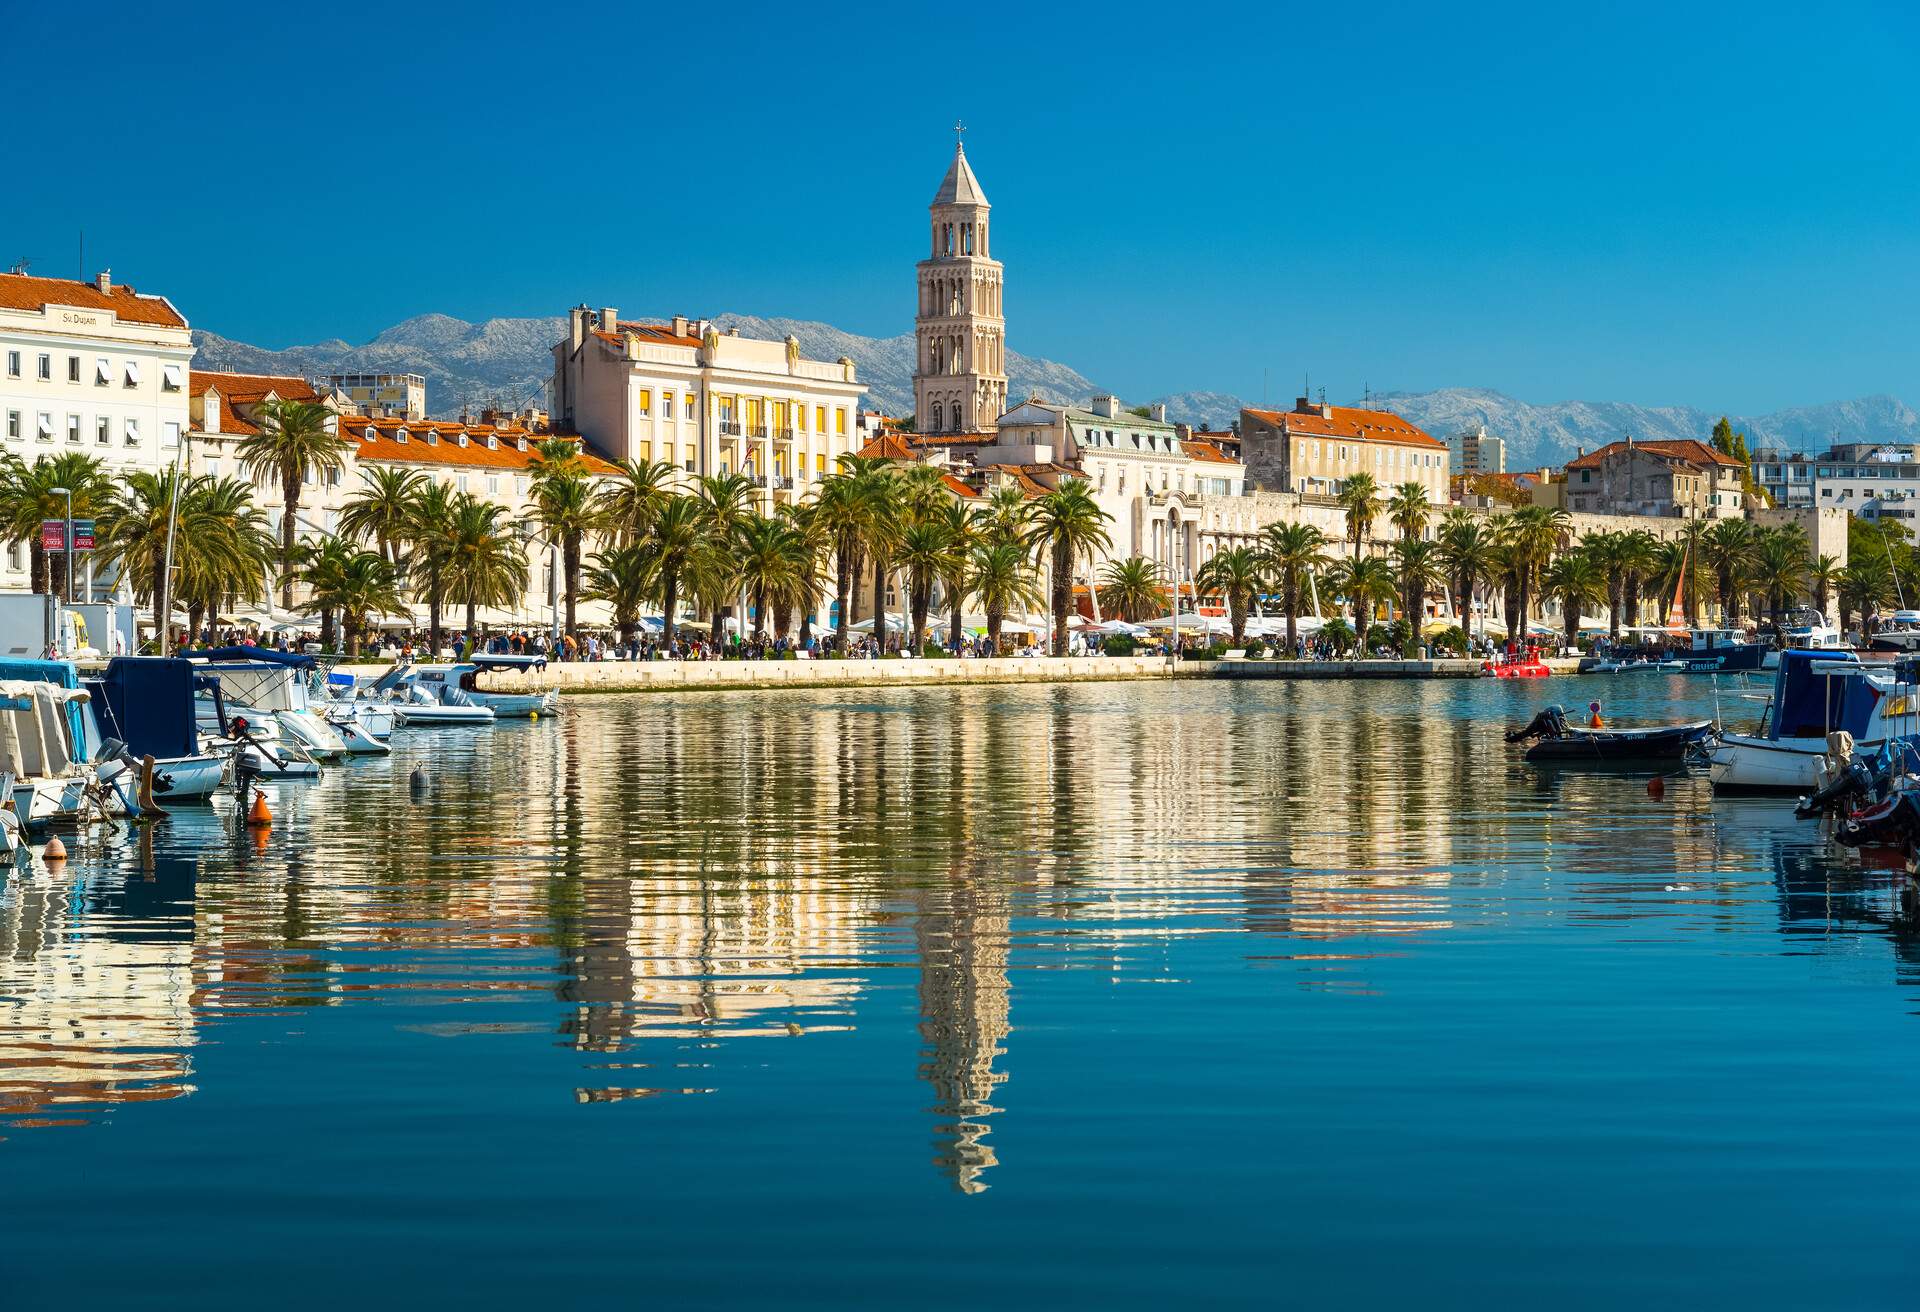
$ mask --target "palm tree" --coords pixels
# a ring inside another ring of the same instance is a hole
[[[356,545],[339,535],[328,535],[316,542],[302,545],[300,581],[308,590],[309,604],[319,611],[321,620],[320,643],[324,651],[335,651],[335,622],[341,596],[346,589],[349,562],[361,551]]]
[[[1444,584],[1446,576],[1439,543],[1418,538],[1403,538],[1390,547],[1394,572],[1398,580],[1401,609],[1416,637],[1424,615],[1423,599],[1430,588],[1437,584]]]
[[[674,496],[662,507],[654,518],[646,544],[658,575],[663,609],[663,638],[669,645],[677,641],[676,616],[681,578],[689,559],[702,540],[704,530],[702,508],[690,497]]]
[[[0,472],[0,533],[10,540],[28,543],[31,585],[37,593],[66,596],[66,554],[46,552],[41,543],[40,529],[43,521],[64,519],[69,510],[69,498],[53,489],[66,488],[71,494],[71,511],[75,518],[97,517],[115,487],[100,460],[79,451],[41,457],[30,467],[9,453]]]
[[[592,556],[583,571],[587,599],[606,601],[612,609],[614,622],[624,643],[634,642],[643,608],[654,595],[658,579],[657,560],[644,543],[613,547]]]
[[[440,651],[443,633],[443,613],[447,587],[446,567],[457,500],[445,483],[431,479],[417,492],[405,533],[406,539],[416,548],[416,559],[422,567],[414,580],[415,591],[428,605],[428,647],[430,659]]]
[[[619,546],[629,546],[643,539],[655,514],[671,495],[680,473],[675,465],[664,461],[623,460],[615,462],[616,476],[601,489],[600,508],[603,524]]]
[[[950,618],[948,647],[957,653],[962,640],[964,603],[968,593],[968,576],[973,548],[979,541],[980,526],[978,513],[971,507],[956,500],[951,500],[940,510],[940,522],[944,531],[945,547],[939,576]]]
[[[1455,510],[1445,516],[1437,537],[1440,560],[1450,579],[1456,596],[1456,616],[1464,631],[1471,635],[1474,627],[1473,595],[1477,584],[1491,580],[1497,572],[1497,534],[1486,521],[1464,510]]]
[[[398,592],[396,567],[376,553],[347,547],[335,553],[322,546],[310,554],[310,563],[325,562],[325,568],[310,576],[316,581],[312,601],[326,611],[340,611],[348,658],[360,655],[360,640],[374,614],[405,613],[405,602]]]
[[[260,431],[243,437],[239,445],[239,463],[251,476],[278,478],[282,494],[281,551],[281,609],[292,610],[297,522],[303,482],[310,476],[319,478],[342,469],[349,442],[337,434],[333,413],[318,403],[274,399],[261,405],[254,416]]]
[[[1024,535],[1031,502],[1019,487],[1004,484],[995,488],[989,495],[981,516],[980,535],[985,541],[999,542],[1016,540]]]
[[[1218,552],[1202,565],[1195,578],[1196,589],[1223,596],[1228,608],[1232,647],[1243,647],[1247,613],[1253,600],[1265,587],[1265,561],[1260,552],[1248,547],[1232,547]]]
[[[1104,567],[1098,594],[1101,609],[1133,623],[1158,616],[1168,609],[1167,578],[1158,563],[1143,556],[1133,556],[1125,559],[1109,561]]]
[[[444,566],[448,599],[465,605],[465,631],[469,644],[477,640],[477,611],[480,606],[506,606],[525,593],[529,572],[524,546],[507,521],[507,507],[461,494],[456,500],[446,540]]]
[[[556,462],[553,466],[542,466],[533,485],[533,518],[541,527],[549,543],[557,545],[561,549],[565,597],[565,632],[576,633],[580,571],[585,537],[601,525],[601,506],[586,476],[571,471],[565,464]]]
[[[1360,650],[1363,654],[1367,651],[1366,637],[1374,609],[1380,604],[1392,602],[1398,588],[1392,570],[1385,560],[1375,557],[1353,557],[1346,560],[1335,562],[1327,577],[1328,587],[1337,595],[1345,597],[1353,613],[1353,620]]]
[[[1347,479],[1336,497],[1345,512],[1349,532],[1353,545],[1353,555],[1357,557],[1360,553],[1363,540],[1376,515],[1378,486],[1373,477],[1365,473],[1356,473]]]
[[[1628,624],[1639,623],[1640,602],[1645,588],[1659,564],[1658,539],[1647,530],[1641,529],[1619,534],[1619,563],[1622,573],[1621,596]]]
[[[1054,656],[1066,656],[1068,619],[1072,609],[1072,573],[1075,562],[1083,556],[1091,563],[1094,553],[1110,545],[1111,539],[1105,526],[1113,518],[1099,506],[1085,480],[1068,477],[1060,486],[1032,501],[1025,540],[1030,548],[1049,557]]]
[[[1307,581],[1327,568],[1329,561],[1323,551],[1328,541],[1320,529],[1310,524],[1283,522],[1269,526],[1263,536],[1262,549],[1269,574],[1280,582],[1283,607],[1287,621],[1286,640],[1289,654],[1295,649],[1301,592]]]
[[[738,527],[735,534],[734,565],[739,584],[749,597],[754,623],[753,635],[756,642],[764,638],[770,611],[782,601],[789,601],[796,595],[800,583],[796,557],[791,544],[795,531],[789,523],[779,518],[752,515]]]
[[[986,615],[987,636],[992,653],[998,655],[1002,623],[1010,610],[1038,605],[1040,600],[1027,550],[1017,542],[986,542],[975,548],[968,580],[968,590],[979,600]]]
[[[1702,538],[1706,564],[1714,571],[1723,623],[1731,625],[1739,619],[1739,594],[1746,578],[1751,573],[1754,542],[1751,526],[1744,519],[1723,519],[1713,523]]]
[[[928,613],[930,609],[934,584],[946,574],[951,556],[951,533],[943,518],[932,517],[910,522],[901,535],[894,557],[895,564],[905,573],[910,612],[910,650],[917,656],[924,650]]]
[[[1525,506],[1517,509],[1504,521],[1503,540],[1508,549],[1517,592],[1518,619],[1512,631],[1523,639],[1530,617],[1532,591],[1541,571],[1549,560],[1571,521],[1567,511],[1540,506]]]
[[[1559,599],[1562,606],[1566,646],[1576,645],[1583,608],[1599,604],[1605,600],[1607,591],[1604,567],[1590,554],[1579,549],[1561,554],[1553,560],[1544,572],[1541,581],[1543,590]]]
[[[778,506],[776,512],[792,530],[786,547],[792,557],[797,586],[792,597],[776,601],[776,636],[784,637],[789,630],[793,608],[800,607],[802,619],[798,643],[805,647],[810,641],[814,614],[823,595],[819,580],[820,567],[828,545],[811,501],[797,504],[789,503]]]
[[[1814,605],[1824,616],[1829,614],[1829,605],[1835,584],[1841,572],[1837,559],[1831,555],[1821,554],[1814,559],[1808,569],[1808,582],[1812,591]]]
[[[345,536],[374,540],[382,560],[398,564],[398,544],[407,538],[413,518],[415,500],[428,479],[424,473],[398,465],[376,465],[362,466],[363,489],[346,500],[339,519],[339,532]]]
[[[1880,605],[1892,598],[1894,591],[1891,567],[1883,560],[1869,555],[1855,558],[1842,570],[1837,582],[1841,627],[1847,629],[1853,610],[1862,612],[1864,630],[1871,636],[1873,626],[1869,622]]]
[[[1625,581],[1624,555],[1629,534],[1606,531],[1597,531],[1584,535],[1578,547],[1599,567],[1605,582],[1609,638],[1616,641],[1620,631]]]
[[[1696,614],[1705,586],[1699,561],[1683,539],[1659,542],[1654,546],[1647,578],[1657,595],[1659,606],[1659,623],[1665,625],[1672,598],[1677,595],[1681,598],[1683,611],[1691,620]]]
[[[189,602],[217,588],[253,596],[272,553],[257,510],[250,505],[251,489],[239,480],[216,480],[203,475],[185,481],[175,491],[170,473],[126,472],[96,516],[97,555],[102,568],[116,571],[130,583],[137,601],[154,607],[154,631],[162,652],[171,649],[165,570],[169,535],[174,539],[174,573],[182,582],[172,599]]]
[[[1423,536],[1433,508],[1424,485],[1414,482],[1408,482],[1397,486],[1387,502],[1387,516],[1399,532],[1403,541]]]
[[[735,543],[743,526],[756,516],[760,488],[743,473],[699,476],[695,481],[694,496],[702,511],[707,533],[707,544],[723,551]],[[730,586],[719,558],[702,561],[700,576],[709,589],[705,595],[711,609],[711,642],[718,649],[724,636],[724,621],[737,595],[738,582]]]
[[[815,528],[829,546],[835,561],[835,592],[837,615],[836,647],[843,655],[847,650],[851,611],[852,582],[862,562],[862,550],[872,509],[864,485],[844,470],[821,481],[812,507],[812,517]]]
[[[848,456],[841,461],[861,489],[869,507],[861,545],[873,567],[873,634],[878,651],[885,652],[886,630],[885,599],[890,575],[889,556],[899,540],[903,487],[897,466],[887,458]]]
[[[1772,529],[1762,529],[1756,534],[1749,578],[1753,586],[1766,600],[1772,615],[1776,620],[1799,595],[1806,583],[1809,566],[1804,536]]]

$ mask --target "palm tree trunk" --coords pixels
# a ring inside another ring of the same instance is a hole
[[[190,605],[189,616],[190,636],[193,641],[197,641],[201,638],[203,624],[206,616],[206,604],[197,602]]]
[[[1244,631],[1246,619],[1246,605],[1244,597],[1238,590],[1229,591],[1229,604],[1232,646],[1236,648],[1244,647]]]
[[[296,523],[301,483],[299,470],[294,470],[288,475],[283,476],[283,499],[284,507],[281,530],[282,562],[281,602],[283,611],[291,611],[293,606],[293,562],[296,539]]]
[[[763,585],[755,590],[752,600],[754,612],[754,639],[757,644],[764,640],[766,631],[767,607],[767,591]]]
[[[662,640],[664,644],[670,647],[674,645],[677,635],[675,620],[678,598],[678,577],[675,571],[669,570],[664,572],[663,601],[663,629]]]
[[[949,648],[957,652],[962,644],[963,622],[964,589],[957,587],[953,589],[949,631]]]
[[[1284,606],[1287,626],[1286,631],[1287,654],[1290,658],[1296,650],[1297,634],[1297,616],[1299,605],[1299,583],[1294,574],[1289,573],[1284,585]]]
[[[330,651],[334,650],[335,626],[335,612],[333,606],[322,606],[320,610],[321,618],[321,645],[323,650]]]
[[[1000,632],[1004,614],[995,608],[990,607],[987,612],[987,634],[990,648],[989,655],[995,657],[999,656]]]
[[[51,585],[48,554],[41,544],[37,533],[29,539],[30,561],[30,573],[33,591],[41,595],[50,595]]]
[[[436,660],[442,638],[442,610],[444,601],[441,566],[436,562],[429,566],[428,604],[429,608],[429,650],[427,660]]]
[[[1052,555],[1052,576],[1051,583],[1052,597],[1054,653],[1055,657],[1064,657],[1067,653],[1068,614],[1071,602],[1071,550],[1063,539],[1054,543]]]
[[[566,592],[565,598],[566,626],[567,634],[577,633],[577,616],[578,586],[581,563],[581,536],[577,531],[566,534],[563,546],[563,562]],[[472,634],[473,619],[470,605],[468,632]]]
[[[877,548],[874,552],[874,635],[877,653],[884,655],[886,647],[886,622],[885,599],[888,571],[885,557]]]
[[[851,612],[852,561],[849,553],[843,550],[836,553],[836,590],[837,624],[835,642],[837,650],[844,656],[848,650]]]

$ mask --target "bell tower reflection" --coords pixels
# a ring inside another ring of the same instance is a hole
[[[994,1067],[1009,1029],[1008,943],[1009,939],[1009,901],[1003,892],[963,877],[949,891],[929,892],[915,928],[920,963],[919,1000],[922,1046],[919,1074],[933,1089],[935,1161],[961,1191],[974,1194],[988,1187],[982,1175],[998,1161],[987,1138],[994,1090],[1008,1076]]]

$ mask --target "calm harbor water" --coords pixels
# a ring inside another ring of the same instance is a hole
[[[1784,802],[1716,801],[1696,778],[1649,798],[1644,778],[1525,767],[1499,737],[1547,701],[1603,698],[1620,721],[1712,710],[1708,681],[1636,676],[1502,683],[1148,684],[579,698],[559,721],[398,738],[395,755],[276,792],[272,836],[256,847],[222,806],[0,886],[0,1300],[7,1308],[229,1305],[266,1295],[278,1306],[658,1306],[1351,1304],[1697,1305],[1701,1293],[1769,1308],[1909,1305],[1919,1266],[1920,939],[1898,924],[1888,872],[1830,851]],[[424,761],[432,792],[410,799],[407,773]]]

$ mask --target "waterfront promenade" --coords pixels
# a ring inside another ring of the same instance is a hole
[[[927,686],[965,684],[1021,684],[1193,678],[1298,680],[1381,679],[1456,679],[1480,677],[1478,660],[1184,661],[1172,667],[1163,655],[1050,658],[737,661],[560,662],[533,676],[498,671],[486,676],[488,687],[503,691],[546,686],[568,694],[697,690],[744,690],[849,686]],[[370,683],[389,666],[364,664],[341,666]],[[1548,661],[1557,674],[1571,673],[1577,662],[1569,658]]]

